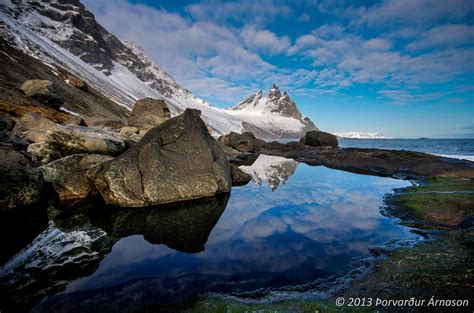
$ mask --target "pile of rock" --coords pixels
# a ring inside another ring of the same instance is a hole
[[[138,101],[126,125],[118,121],[103,121],[88,128],[83,120],[77,119],[71,123],[57,124],[39,113],[29,112],[16,121],[7,117],[0,118],[1,133],[8,137],[27,142],[25,151],[17,151],[10,144],[2,148],[2,177],[6,178],[1,186],[3,208],[10,209],[35,206],[41,199],[45,186],[51,186],[61,204],[68,204],[87,199],[98,195],[108,204],[125,207],[140,207],[200,198],[228,192],[232,185],[232,177],[237,185],[247,182],[251,179],[236,167],[230,167],[228,160],[220,145],[209,133],[208,129],[200,117],[200,111],[189,109],[179,116],[171,118],[169,109],[164,101],[149,98]],[[37,83],[38,93],[30,92],[31,96],[41,94],[41,99],[52,99],[54,88],[48,84]],[[252,140],[258,142],[249,134],[245,134]]]

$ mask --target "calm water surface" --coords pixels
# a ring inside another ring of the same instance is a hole
[[[393,179],[360,175],[318,167],[312,167],[279,157],[262,156],[251,166],[241,168],[255,178],[248,186],[233,188],[231,195],[156,209],[109,210],[104,211],[94,208],[78,215],[56,218],[34,242],[9,261],[2,269],[0,283],[11,299],[17,298],[35,307],[34,311],[52,311],[85,312],[100,308],[108,310],[176,304],[209,293],[253,300],[312,294],[328,288],[330,280],[360,273],[356,268],[365,262],[371,247],[416,241],[418,237],[406,228],[396,224],[396,220],[380,213],[384,195],[396,188],[407,186],[408,182]]]

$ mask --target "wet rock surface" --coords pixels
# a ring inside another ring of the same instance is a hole
[[[217,143],[210,135],[205,124],[200,118],[200,111],[187,109],[183,114],[171,119],[151,130],[135,145],[114,160],[105,164],[103,168],[98,174],[95,182],[96,186],[106,203],[124,207],[140,207],[212,196],[219,193],[226,192],[231,188],[231,177],[227,158]]]

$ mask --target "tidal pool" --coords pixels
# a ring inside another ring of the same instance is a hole
[[[381,214],[384,196],[395,188],[406,187],[410,182],[387,178],[361,175],[319,167],[313,167],[283,158],[261,155],[253,165],[240,167],[253,176],[254,181],[245,186],[233,188],[230,195],[156,208],[140,209],[102,210],[92,207],[80,213],[56,217],[34,242],[6,263],[1,270],[0,286],[8,300],[36,311],[72,312],[105,311],[130,308],[153,308],[176,305],[209,294],[247,301],[262,301],[280,298],[316,297],[342,286],[348,279],[360,277],[371,262],[371,252],[380,247],[390,248],[415,242],[421,238],[405,227],[398,225],[395,219]]]

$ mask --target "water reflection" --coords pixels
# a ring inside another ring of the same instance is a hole
[[[256,161],[251,166],[241,166],[241,170],[252,176],[253,180],[259,185],[265,182],[274,192],[280,184],[285,184],[291,175],[292,177],[299,163],[291,159],[287,159],[282,157],[264,155],[260,155]]]
[[[133,208],[107,209],[91,214],[91,219],[92,223],[104,230],[111,236],[117,238],[127,237],[133,235],[142,235],[145,240],[152,244],[164,244],[173,250],[189,253],[196,253],[204,250],[204,246],[211,231],[219,219],[225,208],[229,198],[229,194],[224,194],[214,197],[199,200],[175,204],[165,205],[155,208],[143,208],[145,209]]]
[[[66,290],[39,305],[35,311],[73,312],[111,310],[128,308],[150,310],[166,305],[175,305],[209,292],[260,297],[269,291],[288,290],[302,291],[315,287],[315,281],[348,271],[354,259],[366,255],[370,246],[380,245],[390,240],[408,239],[415,236],[389,218],[381,215],[379,209],[385,194],[395,188],[406,186],[407,182],[387,178],[359,175],[318,167],[311,167],[288,160],[266,156],[245,169],[252,174],[257,183],[233,189],[230,199],[225,196],[192,204],[183,204],[179,207],[163,207],[159,209],[97,210],[88,215],[89,221],[81,224],[104,232],[108,238],[116,238],[110,253],[99,256],[103,260],[94,272],[84,272],[68,280]],[[80,242],[77,229],[69,229],[70,216],[62,223],[60,219],[55,222]],[[16,262],[14,267],[22,274],[21,262]],[[267,182],[271,188],[261,187],[261,182]],[[40,250],[49,250],[46,242]]]

